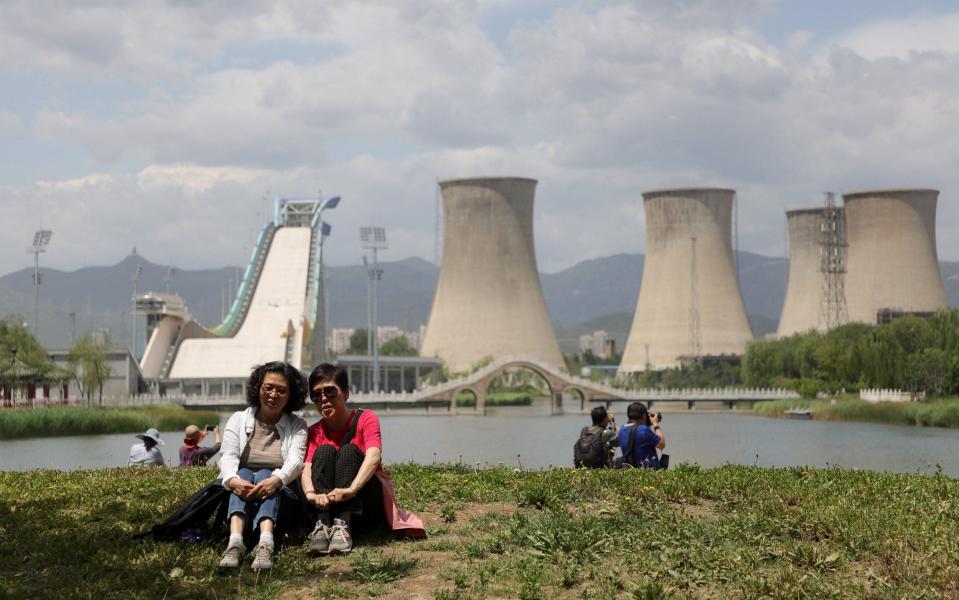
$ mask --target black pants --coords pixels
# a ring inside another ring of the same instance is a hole
[[[387,529],[382,497],[382,487],[378,479],[374,474],[353,498],[345,502],[331,504],[327,510],[316,510],[316,518],[331,526],[333,517],[346,520],[353,529],[366,530]],[[338,450],[332,446],[322,445],[316,448],[312,461],[312,482],[316,491],[320,493],[328,492],[335,488],[346,488],[350,486],[359,471],[365,456],[355,444],[346,444]]]

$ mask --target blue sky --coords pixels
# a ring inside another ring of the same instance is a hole
[[[355,230],[366,224],[388,225],[392,242],[386,258],[432,257],[436,179],[477,175],[517,175],[537,178],[536,245],[541,270],[554,271],[593,257],[644,250],[642,190],[681,185],[722,185],[738,189],[740,247],[760,253],[782,254],[784,209],[817,204],[823,192],[892,186],[941,188],[938,229],[940,257],[959,260],[959,214],[952,199],[959,189],[958,117],[959,9],[953,2],[706,0],[611,2],[582,1],[342,2],[127,2],[120,8],[106,0],[99,2],[0,2],[0,207],[13,234],[0,238],[0,274],[28,265],[24,249],[34,228],[49,227],[57,231],[45,264],[63,269],[118,262],[134,246],[150,260],[191,268],[241,264],[249,254],[250,234],[264,219],[263,194],[298,195],[322,192],[344,196],[343,205],[329,216],[335,230],[327,252],[332,264],[356,264],[362,254]]]

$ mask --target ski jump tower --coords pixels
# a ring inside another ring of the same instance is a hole
[[[735,190],[712,188],[690,188],[647,192],[643,194],[646,218],[646,251],[643,276],[636,311],[619,370],[620,374],[674,367],[686,360],[698,360],[705,356],[741,355],[752,337],[742,301],[734,266],[732,243],[732,213]]]
[[[320,237],[325,230],[320,220],[322,203],[318,200],[277,199],[274,217],[262,230],[230,310],[219,326],[209,329],[190,319],[185,307],[171,307],[169,299],[156,294],[137,303],[152,325],[141,365],[145,379],[158,383],[161,389],[189,395],[224,394],[242,394],[244,384],[253,366],[270,361],[286,361],[300,368],[308,368],[313,361],[310,351],[323,346],[323,340],[314,340],[315,335],[322,335],[323,306],[320,279]]]
[[[491,177],[440,181],[444,218],[442,262],[432,309],[421,348],[422,357],[441,357],[452,372],[465,371],[485,357],[521,356],[536,359],[553,368],[566,371],[548,315],[538,275],[533,239],[533,211],[536,180],[523,178]]]
[[[908,312],[931,312],[949,308],[939,271],[935,231],[938,191],[930,189],[887,189],[843,194],[848,244],[847,274],[845,287],[849,320],[870,323],[877,323],[877,313],[884,308]]]

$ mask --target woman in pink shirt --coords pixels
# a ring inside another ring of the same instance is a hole
[[[313,555],[350,553],[353,546],[351,527],[367,530],[396,531],[411,537],[426,536],[422,523],[417,517],[398,508],[388,474],[382,470],[382,443],[378,417],[372,410],[348,409],[349,385],[347,372],[336,366],[324,363],[316,367],[309,376],[310,396],[322,418],[308,429],[306,457],[301,483],[307,501],[317,510],[317,524],[310,537],[308,552]]]

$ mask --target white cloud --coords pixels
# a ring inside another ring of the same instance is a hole
[[[0,110],[0,133],[11,133],[20,131],[22,129],[23,125],[22,119],[15,113],[10,111]]]
[[[556,270],[582,259],[643,249],[642,190],[683,185],[723,185],[739,190],[741,248],[778,254],[783,248],[783,209],[821,203],[821,191],[907,185],[941,187],[940,248],[943,257],[959,257],[958,210],[949,199],[959,188],[959,144],[952,133],[959,128],[959,56],[931,18],[868,23],[829,41],[811,30],[796,32],[780,47],[759,33],[758,16],[774,9],[774,3],[743,0],[736,10],[715,2],[581,2],[512,22],[508,35],[496,40],[480,25],[483,17],[509,9],[498,0],[452,3],[341,2],[317,12],[284,2],[261,12],[257,3],[240,3],[231,12],[217,4],[138,4],[119,15],[120,33],[88,45],[96,19],[79,9],[64,9],[48,27],[72,34],[48,48],[40,48],[44,26],[28,4],[7,4],[0,12],[18,13],[23,28],[0,24],[0,39],[37,54],[27,66],[54,72],[61,67],[130,79],[150,89],[116,108],[93,113],[64,102],[40,102],[32,123],[34,135],[50,144],[82,148],[98,176],[11,187],[0,198],[0,210],[17,212],[15,230],[32,230],[41,214],[59,233],[48,259],[68,266],[117,260],[134,245],[150,259],[186,266],[240,264],[249,254],[250,234],[270,214],[260,195],[324,192],[345,197],[331,218],[335,232],[328,252],[333,263],[356,263],[361,253],[354,229],[372,223],[390,227],[391,257],[432,256],[436,178],[484,175],[514,175],[538,178],[536,242],[541,269]],[[22,241],[0,240],[0,273],[23,265]],[[146,33],[140,49],[128,43],[151,17],[168,25],[167,33]],[[244,38],[265,55],[254,60],[236,50]],[[303,45],[269,58],[269,42]],[[915,41],[880,45],[894,30]],[[161,74],[178,82],[143,81]],[[959,23],[959,16],[945,15],[941,23]],[[76,25],[63,24],[81,11]]]
[[[909,59],[911,55],[919,53],[959,53],[959,38],[956,34],[959,29],[959,14],[944,14],[880,20],[860,25],[840,37],[836,44],[849,48],[865,58],[872,60],[888,57],[903,59]]]

